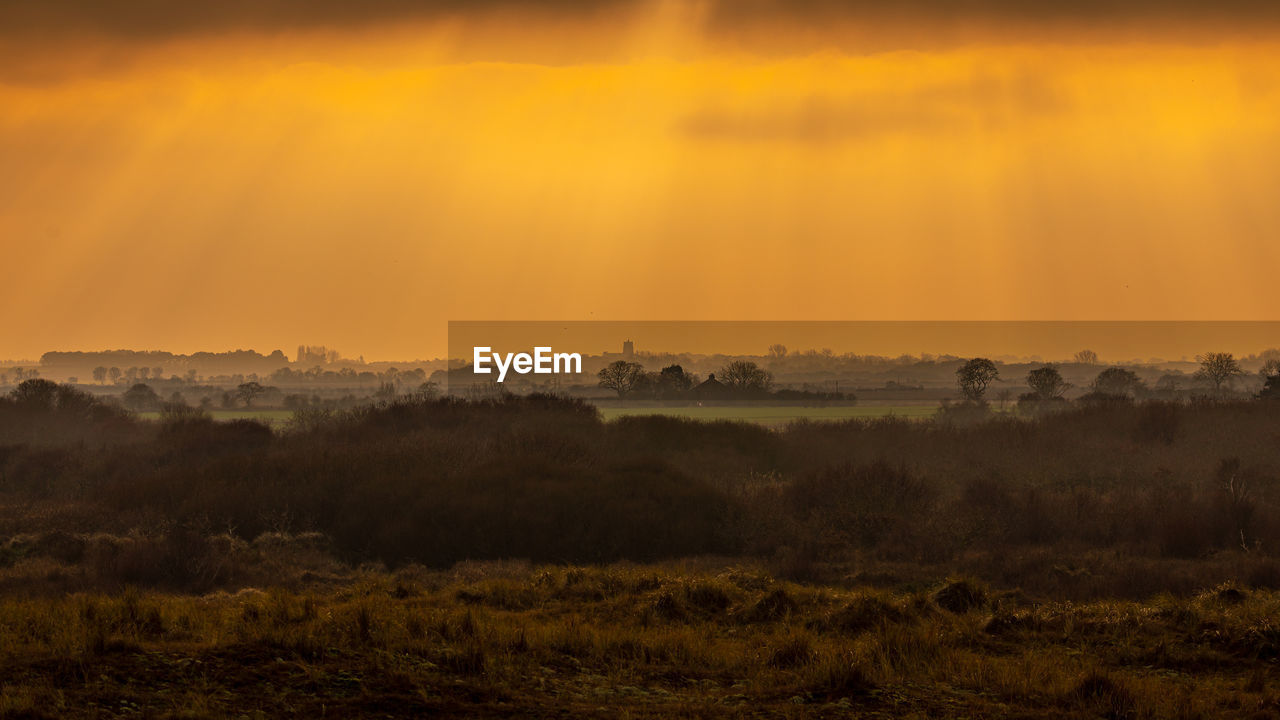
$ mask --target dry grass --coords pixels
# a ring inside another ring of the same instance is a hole
[[[975,599],[973,580],[909,593],[788,584],[743,566],[698,572],[670,566],[538,567],[509,563],[464,565],[447,572],[409,567],[397,573],[361,572],[338,586],[297,592],[276,589],[195,596],[132,591],[0,602],[0,717],[80,717],[138,715],[156,717],[551,716],[647,717],[796,716],[849,711],[898,717],[1108,717],[1125,718],[1268,717],[1280,711],[1280,693],[1274,661],[1280,651],[1280,595],[1225,586],[1185,599],[1162,598],[1147,604],[1116,602],[1034,604],[998,594]],[[959,594],[973,601],[947,610],[936,599]]]

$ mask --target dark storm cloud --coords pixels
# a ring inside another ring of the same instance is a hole
[[[1210,21],[1247,25],[1264,19],[1273,22],[1280,18],[1280,3],[1269,0],[896,0],[890,3],[878,0],[721,0],[715,4],[712,16],[714,22],[722,25],[771,20],[788,20],[799,23],[819,23],[844,20],[879,20],[916,21],[923,23],[948,22],[992,22],[1100,25],[1108,23]]]
[[[278,32],[296,29],[341,28],[461,16],[488,16],[499,13],[557,17],[589,17],[600,12],[652,4],[643,0],[234,0],[177,2],[173,0],[0,0],[0,34],[13,37],[54,36],[64,33],[90,33],[139,39],[236,31]],[[1008,0],[710,0],[708,19],[710,32],[729,31],[745,26],[780,22],[819,30],[831,23],[893,22],[926,26],[938,24],[1062,24],[1084,26],[1203,23],[1249,28],[1280,21],[1280,3],[1273,0]]]
[[[146,49],[174,41],[213,39],[225,36],[265,37],[318,31],[337,34],[452,20],[477,29],[460,40],[466,60],[528,60],[558,64],[577,62],[601,51],[569,46],[560,38],[554,52],[531,55],[527,46],[506,49],[499,43],[472,42],[483,36],[486,22],[499,21],[526,28],[532,46],[542,32],[550,34],[556,25],[571,22],[582,24],[605,23],[624,28],[629,20],[616,14],[643,6],[640,0],[57,0],[0,0],[0,83],[42,85],[140,66]],[[290,61],[323,60],[316,52],[298,51]],[[253,45],[244,45],[240,50],[251,54]]]
[[[436,19],[444,17],[485,15],[497,12],[528,12],[550,16],[585,16],[633,2],[629,0],[232,0],[179,2],[174,0],[0,0],[0,33],[21,37],[36,35],[54,36],[65,33],[84,33],[140,39],[247,31],[276,32],[292,30],[357,28],[372,25]]]
[[[727,46],[772,55],[791,55],[829,49],[858,54],[900,50],[931,50],[991,42],[1084,44],[1099,43],[1169,42],[1194,46],[1241,40],[1275,40],[1280,33],[1280,3],[1275,0],[908,0],[885,2],[874,0],[713,0],[702,29],[707,38]]]
[[[409,26],[445,20],[460,21],[450,51],[458,60],[530,62],[561,64],[625,60],[626,34],[653,17],[649,9],[682,6],[689,11],[683,15],[712,50],[742,51],[767,56],[789,56],[830,49],[856,54],[895,50],[930,50],[984,42],[1059,42],[1168,41],[1196,44],[1251,38],[1273,39],[1280,35],[1280,0],[1088,0],[1039,2],[1031,0],[591,0],[0,0],[0,83],[42,84],[146,64],[143,50],[172,41],[233,36],[265,37],[315,31],[339,33],[391,26]],[[501,26],[508,34],[495,40],[487,30]],[[294,60],[323,60],[311,54]],[[240,49],[252,54],[252,44]]]

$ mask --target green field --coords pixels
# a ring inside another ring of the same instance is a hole
[[[720,420],[751,422],[767,425],[779,425],[801,419],[824,421],[891,416],[910,418],[930,417],[936,412],[936,406],[924,405],[901,406],[837,406],[817,407],[795,406],[695,406],[673,407],[646,406],[624,407],[599,407],[600,412],[606,421],[625,416],[661,415],[711,421]],[[287,422],[292,414],[292,410],[272,409],[239,409],[229,410],[218,409],[209,411],[214,420],[256,419],[278,426]],[[159,413],[139,413],[143,419],[158,420]]]
[[[828,421],[855,418],[872,418],[888,416],[915,418],[932,416],[937,410],[936,406],[924,405],[909,406],[837,406],[817,407],[795,406],[698,406],[676,407],[601,407],[600,411],[606,420],[632,415],[663,415],[701,420],[727,420],[752,422],[769,425],[783,424],[800,419]]]

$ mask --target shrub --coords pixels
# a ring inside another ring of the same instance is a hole
[[[984,607],[987,603],[987,592],[983,587],[974,581],[967,579],[959,579],[949,581],[932,594],[934,602],[943,609],[956,614],[963,614]]]

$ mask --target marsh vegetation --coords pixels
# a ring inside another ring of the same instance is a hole
[[[37,382],[0,402],[0,622],[6,676],[0,709],[15,717],[141,713],[157,716],[368,714],[615,714],[620,704],[635,716],[790,715],[847,710],[924,716],[1243,717],[1275,714],[1276,590],[1280,588],[1280,407],[1268,400],[1139,401],[1120,395],[1053,404],[1052,412],[1000,413],[978,404],[953,406],[930,417],[801,421],[775,427],[656,416],[603,417],[584,401],[537,395],[482,400],[407,398],[350,410],[302,409],[274,427],[250,420],[215,421],[197,409],[172,407],[146,421],[68,387]]]

